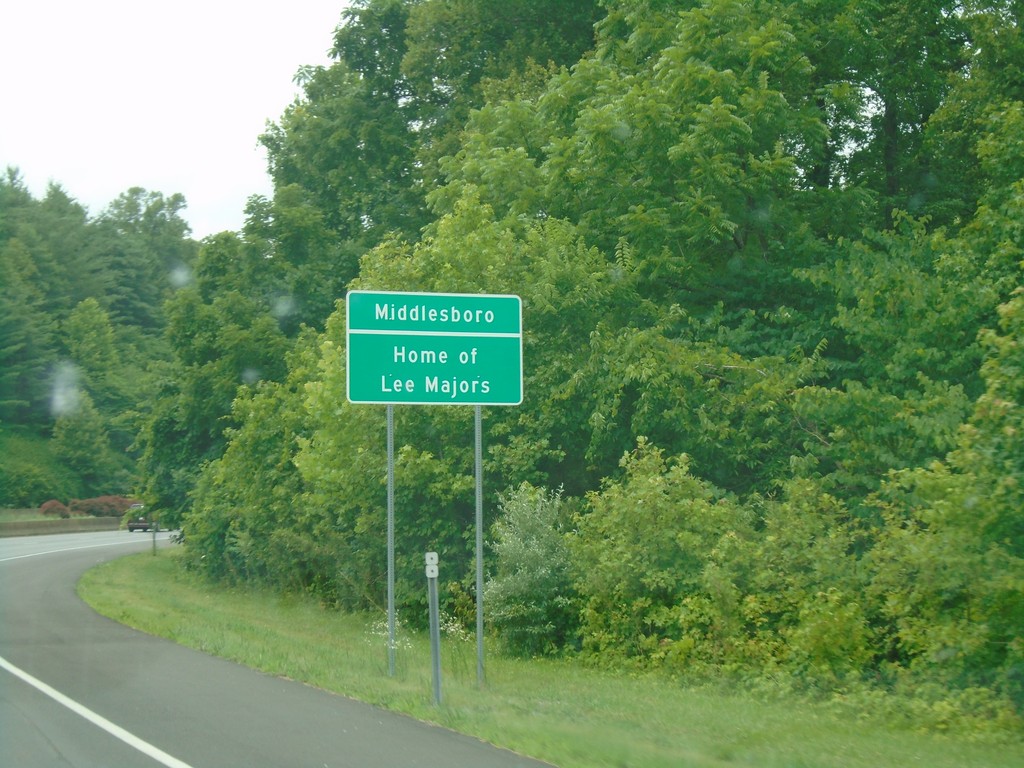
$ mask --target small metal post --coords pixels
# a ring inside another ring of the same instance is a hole
[[[436,552],[426,552],[425,557],[425,569],[428,585],[429,623],[431,647],[433,687],[433,698],[435,706],[439,706],[441,702],[441,674],[440,641],[439,606],[438,589],[438,557]]]

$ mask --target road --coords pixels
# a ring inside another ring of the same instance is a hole
[[[152,535],[113,532],[0,539],[0,765],[16,767],[177,768],[299,768],[397,768],[401,766],[435,766],[447,768],[538,768],[545,765],[459,734],[294,682],[275,678],[136,631],[99,616],[76,597],[75,585],[82,572],[101,562],[152,546]]]

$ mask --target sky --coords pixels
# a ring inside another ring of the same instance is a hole
[[[33,197],[42,198],[52,181],[96,216],[122,193],[135,186],[167,196],[181,192],[188,204],[182,213],[196,239],[243,226],[245,201],[253,194],[271,195],[265,152],[257,143],[268,121],[276,121],[300,91],[292,80],[300,66],[330,63],[328,52],[346,0],[176,0],[162,4],[141,0],[32,0],[0,3],[0,170],[16,166]]]

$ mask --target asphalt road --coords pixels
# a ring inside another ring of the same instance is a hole
[[[152,535],[113,532],[0,539],[0,764],[12,768],[87,767],[267,768],[398,768],[404,766],[436,766],[446,768],[536,768],[545,765],[456,733],[287,680],[278,679],[130,629],[95,614],[75,594],[75,584],[83,571],[105,560],[151,547]]]

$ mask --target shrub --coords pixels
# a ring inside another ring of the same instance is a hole
[[[77,476],[54,456],[48,440],[34,435],[5,434],[0,427],[0,507],[13,508],[29,508],[38,506],[41,500],[52,498],[66,498],[77,493],[79,482]]]
[[[660,450],[640,437],[637,449],[622,458],[623,478],[605,483],[601,492],[588,495],[589,512],[577,520],[578,531],[572,540],[576,586],[583,600],[582,637],[584,653],[599,663],[610,665],[627,661],[640,665],[659,662],[667,652],[685,653],[697,639],[705,645],[716,645],[716,639],[689,636],[702,621],[694,616],[706,611],[685,601],[705,591],[704,569],[710,554],[726,534],[747,536],[747,513],[709,484],[689,473],[687,455],[668,460]],[[707,634],[719,630],[709,626]],[[722,591],[732,591],[727,583]]]
[[[96,517],[121,517],[135,501],[121,496],[106,495],[87,499],[72,499],[69,503],[69,508],[72,513],[85,514]]]
[[[546,491],[525,483],[500,498],[501,516],[494,525],[492,546],[497,560],[497,574],[485,587],[485,604],[492,626],[499,634],[509,652],[526,656],[551,653],[560,649],[576,634],[577,616],[570,566],[570,553],[562,530],[563,502],[560,491]]]
[[[43,503],[39,508],[41,514],[49,516],[56,516],[62,518],[69,518],[71,513],[67,506],[54,498]]]

